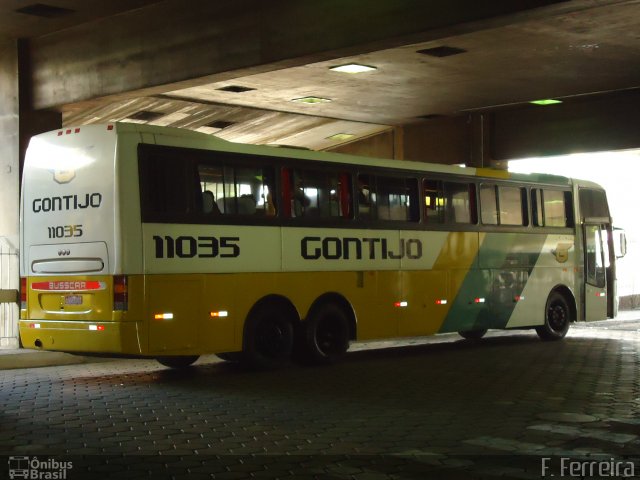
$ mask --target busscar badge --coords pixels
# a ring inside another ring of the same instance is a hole
[[[57,170],[53,171],[53,180],[60,184],[65,184],[71,182],[75,177],[75,170]]]
[[[557,262],[562,263],[566,263],[569,258],[569,250],[573,247],[573,243],[560,242],[555,249],[550,252],[556,257]]]

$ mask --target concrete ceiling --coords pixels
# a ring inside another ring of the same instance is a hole
[[[185,88],[166,87],[148,95],[129,95],[118,99],[108,98],[59,107],[66,125],[122,120],[139,121],[195,129],[244,143],[277,143],[323,149],[388,130],[393,127],[466,112],[489,110],[545,98],[568,98],[620,90],[640,88],[640,0],[572,0],[507,16],[431,31],[388,48],[363,47],[360,52],[323,61],[224,78],[199,78]],[[0,35],[23,38],[41,36],[58,30],[157,2],[139,0],[106,2],[75,0],[47,2],[76,12],[52,18],[38,17],[15,12],[29,2],[0,0]],[[349,63],[356,63],[376,67],[372,71],[352,74],[333,71],[329,67]],[[459,49],[460,53],[447,56],[427,55],[419,51],[443,46]],[[326,98],[329,102],[308,104],[291,101],[308,96]],[[138,112],[154,112],[156,118],[134,120]],[[347,134],[336,139],[334,134]]]

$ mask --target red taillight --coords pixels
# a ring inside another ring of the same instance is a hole
[[[27,278],[25,277],[21,277],[20,280],[20,295],[21,309],[26,309],[27,307]]]
[[[123,311],[128,309],[128,292],[127,277],[123,275],[114,276],[113,283],[113,292],[114,310],[121,310]]]

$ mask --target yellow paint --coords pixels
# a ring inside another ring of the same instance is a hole
[[[133,354],[145,354],[138,348],[138,334],[136,322],[97,322],[37,320],[20,320],[19,327],[21,341],[25,348],[36,348],[36,340],[41,343],[43,349],[70,352],[95,352]],[[104,325],[104,330],[100,331],[90,330],[89,325]],[[32,323],[39,323],[41,328],[29,328]]]
[[[21,335],[26,346],[33,347],[35,340],[41,340],[44,349],[151,355],[171,354],[176,355],[200,354],[241,350],[242,344],[243,324],[255,302],[268,295],[280,295],[290,300],[303,321],[316,298],[328,292],[335,292],[345,297],[351,304],[356,314],[358,340],[388,338],[410,335],[428,335],[438,331],[452,303],[438,304],[436,300],[449,299],[459,285],[450,283],[448,269],[468,270],[477,252],[478,233],[450,233],[432,271],[305,272],[232,274],[166,274],[128,277],[128,312],[112,311],[113,282],[111,277],[65,277],[65,280],[95,280],[105,282],[106,289],[92,294],[82,306],[87,313],[71,312],[60,309],[61,293],[29,291],[28,314],[20,323]],[[105,324],[105,331],[89,330],[88,325]],[[39,277],[28,282],[55,280],[60,278]],[[155,315],[171,313],[171,318],[155,319]],[[227,311],[227,316],[212,316],[211,312]],[[407,306],[400,309],[393,304],[406,300]],[[28,328],[34,321],[41,325],[40,329]]]
[[[502,179],[510,179],[510,173],[506,170],[502,170],[487,168],[476,168],[476,176],[495,178]]]

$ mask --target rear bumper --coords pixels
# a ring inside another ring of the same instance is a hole
[[[71,352],[88,352],[131,355],[144,355],[138,322],[108,322],[84,321],[33,320],[20,320],[19,325],[20,336],[23,347],[29,349]]]

